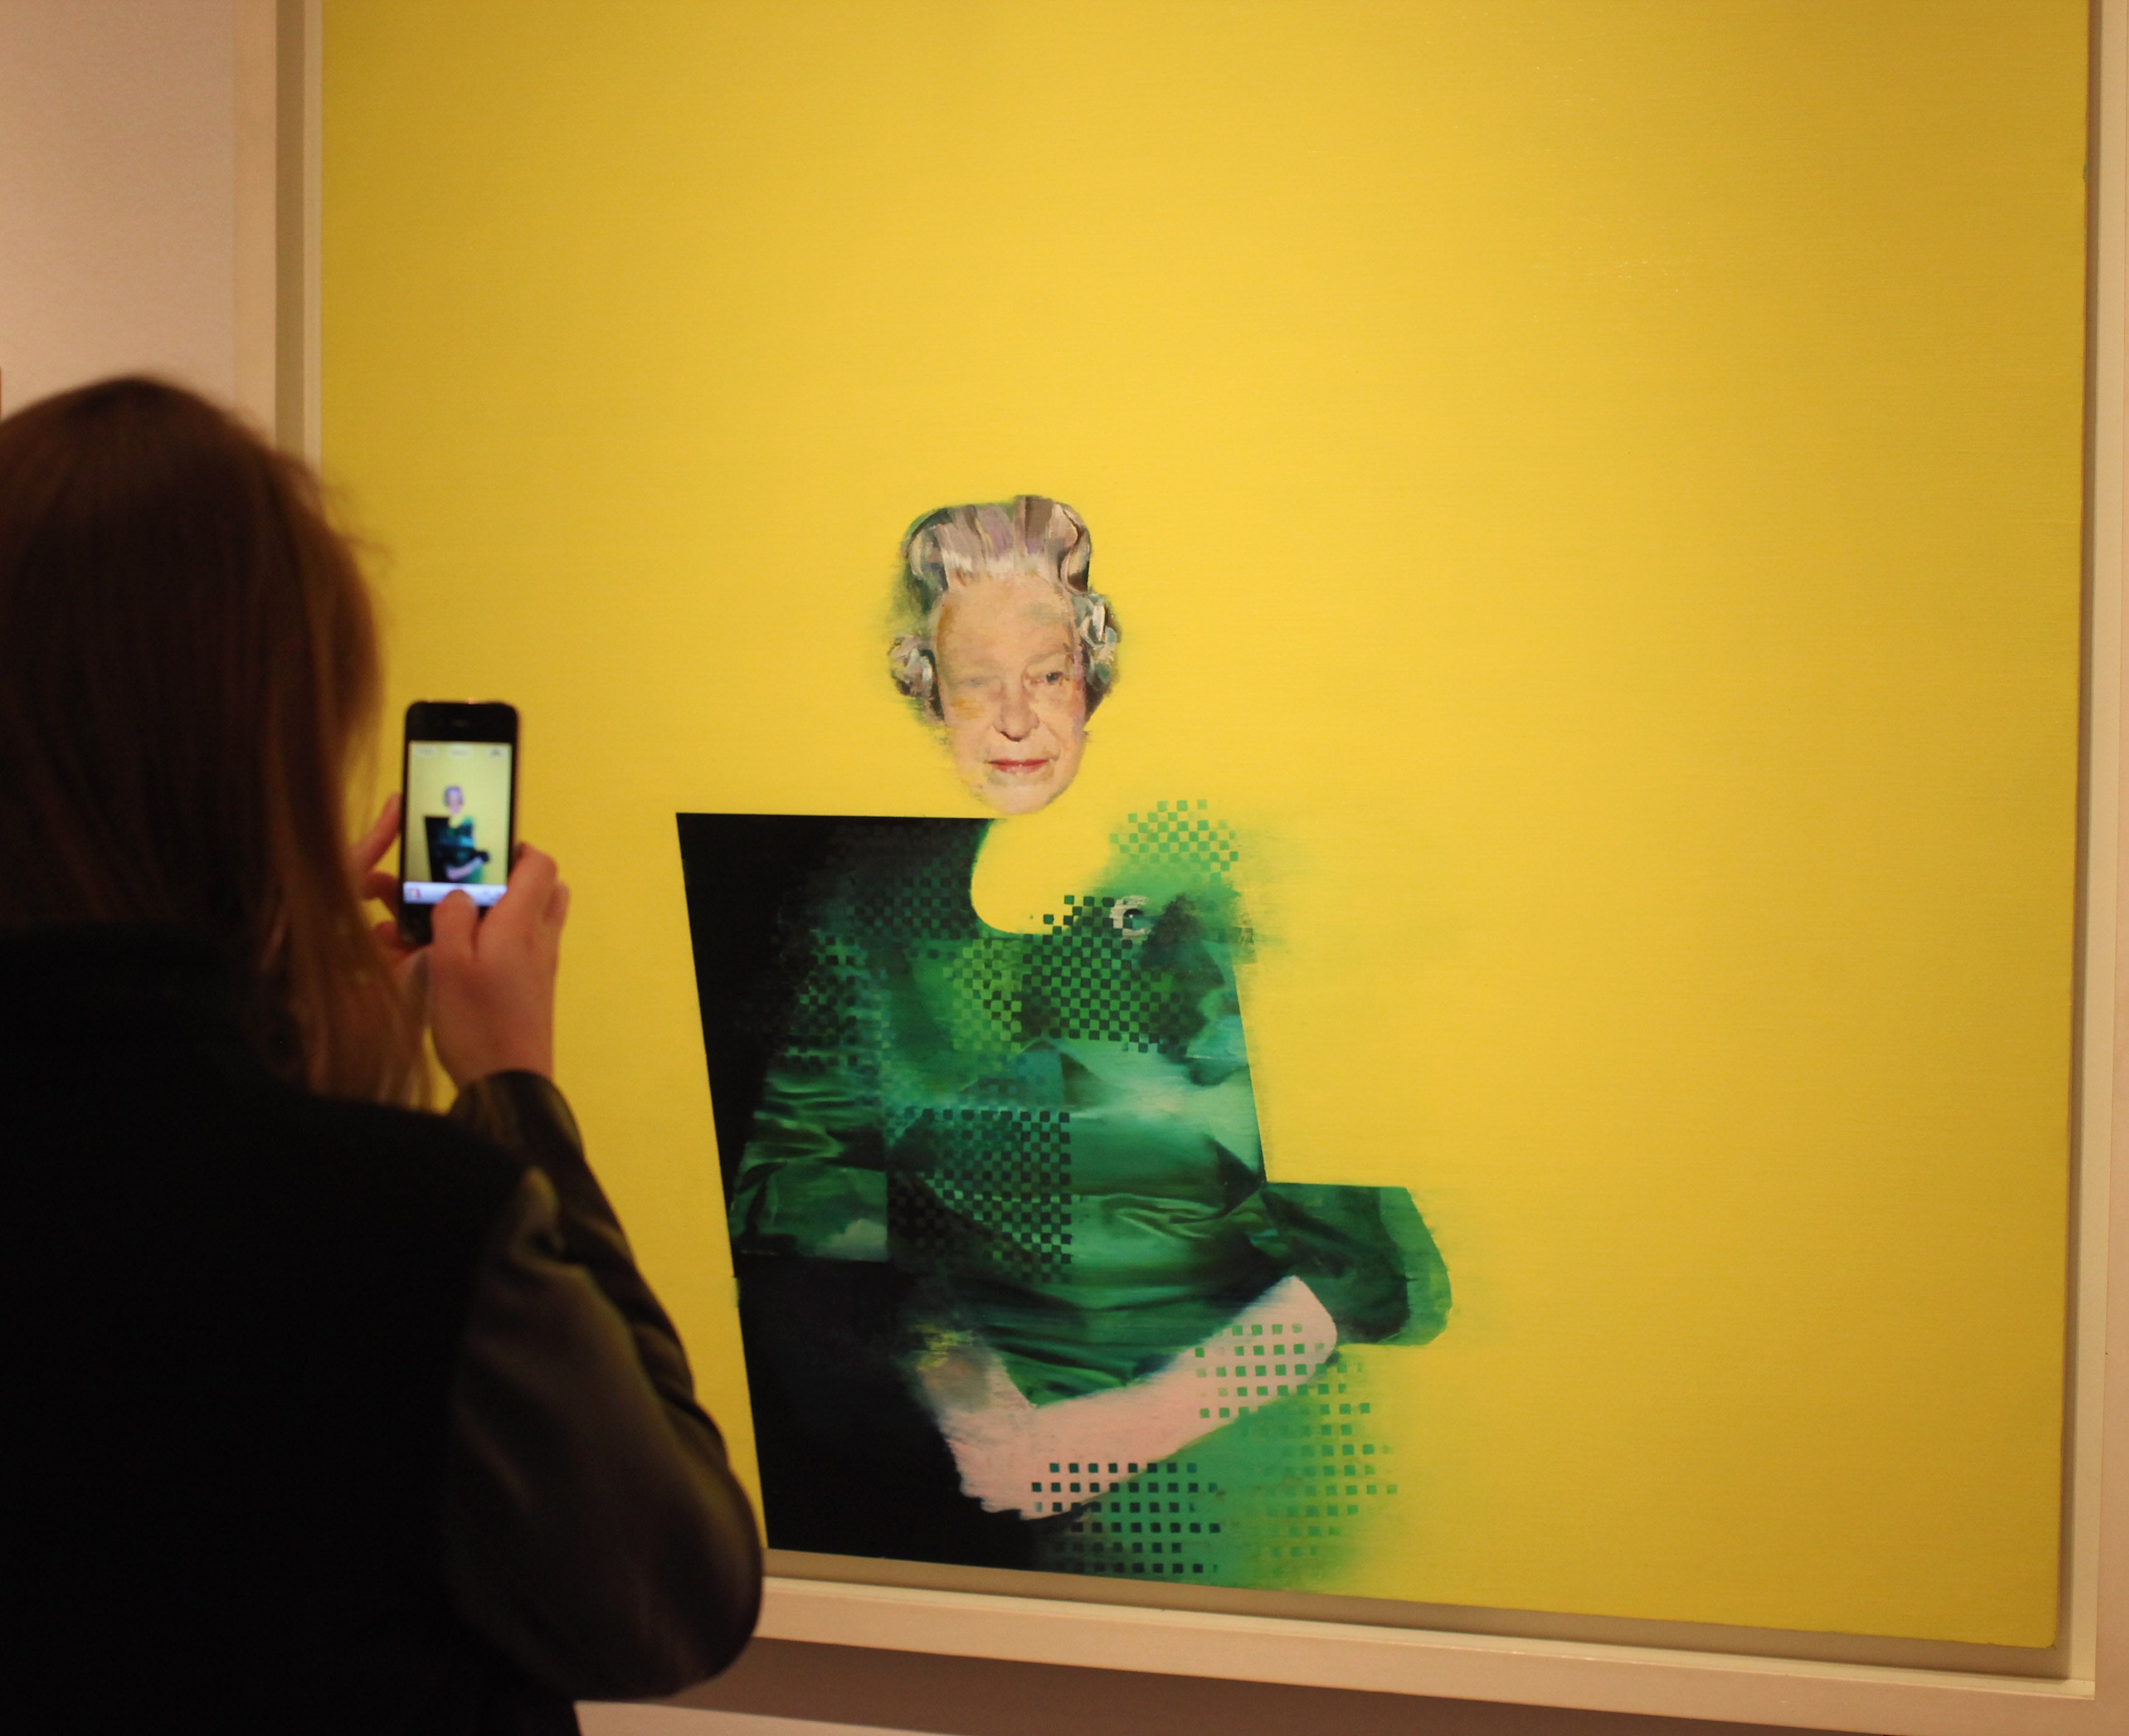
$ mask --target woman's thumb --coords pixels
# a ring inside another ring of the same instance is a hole
[[[431,921],[431,971],[449,973],[469,967],[474,956],[479,916],[474,901],[463,891],[454,891],[434,908]]]

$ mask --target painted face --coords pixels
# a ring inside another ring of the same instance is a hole
[[[1082,667],[1069,605],[1040,578],[984,580],[950,593],[936,625],[935,653],[943,720],[956,772],[974,794],[1004,815],[1035,812],[1063,792],[1077,773],[1084,747],[1087,706]]]

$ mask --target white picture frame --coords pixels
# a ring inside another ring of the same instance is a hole
[[[2125,501],[2129,501],[2129,0],[2094,0],[2088,369],[2087,654],[2076,1197],[2062,1676],[2014,1675],[1393,1627],[774,1575],[758,1632],[767,1638],[1000,1660],[1904,1736],[2113,1736],[2129,1729],[2129,1354],[2108,1362],[2108,1344],[2129,1347],[2129,1005],[2117,984],[2129,986],[2129,753],[2125,750]],[[253,393],[272,404],[282,440],[316,457],[318,448],[319,105],[326,40],[320,0],[246,0],[255,35],[273,6],[274,54],[248,53],[239,65],[240,150],[269,140],[278,173],[241,177],[239,234],[274,236],[275,294],[241,304]]]

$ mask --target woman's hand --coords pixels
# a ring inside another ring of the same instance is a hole
[[[398,926],[399,882],[397,876],[380,870],[377,866],[399,834],[402,797],[395,792],[386,799],[375,820],[350,851],[350,868],[360,898],[382,902],[393,914],[390,919],[374,925],[373,935],[390,966],[403,977],[418,950],[407,944]]]
[[[569,903],[569,887],[560,881],[555,860],[543,853],[520,844],[505,894],[482,920],[467,894],[454,892],[433,910],[431,944],[426,950],[431,1029],[438,1059],[459,1086],[498,1072],[526,1071],[551,1077],[553,1071],[553,1014],[560,942]]]

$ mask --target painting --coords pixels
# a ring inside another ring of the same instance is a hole
[[[2084,610],[2089,14],[2081,0],[876,0],[324,1],[321,386],[324,470],[384,592],[393,703],[478,692],[519,708],[518,825],[572,883],[557,1064],[594,1162],[777,1543],[812,1572],[1409,1624],[1632,1621],[1634,1643],[1718,1646],[1719,1629],[1960,1648],[1956,1667],[2058,1672]]]
[[[688,816],[680,828],[716,1108],[770,1543],[812,1552],[1260,1585],[1287,1582],[1307,1558],[1312,1581],[1397,1487],[1395,1469],[1341,1344],[1425,1344],[1447,1324],[1451,1291],[1441,1257],[1405,1188],[1276,1181],[1266,1173],[1236,966],[1248,940],[1233,834],[1200,797],[1117,816],[1113,858],[1022,931],[990,927],[974,909],[970,885],[991,820]],[[1122,632],[1112,602],[1090,586],[1091,531],[1067,504],[1024,496],[929,513],[903,540],[904,630],[893,641],[890,672],[974,796],[1008,823],[1069,797],[1093,713],[1118,674]],[[1289,1507],[1319,1543],[1288,1550]]]

